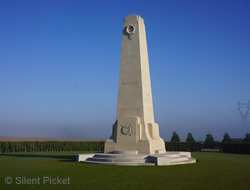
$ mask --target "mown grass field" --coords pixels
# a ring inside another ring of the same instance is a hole
[[[94,165],[84,164],[75,162],[75,155],[82,152],[42,152],[34,153],[0,154],[0,189],[88,189],[136,189],[140,189],[144,190],[149,189],[169,189],[173,190],[177,189],[209,189],[213,190],[222,189],[237,189],[241,190],[250,189],[250,155],[243,155],[216,153],[196,152],[192,153],[192,157],[195,157],[199,162],[195,164],[172,166],[117,166]],[[43,183],[43,177],[47,177],[65,179],[69,177],[69,184],[49,184],[50,182]],[[40,184],[16,184],[16,177],[29,179],[40,178]],[[5,184],[5,177],[12,177],[12,184]]]

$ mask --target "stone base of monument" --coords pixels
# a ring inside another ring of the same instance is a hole
[[[104,153],[82,154],[78,154],[76,157],[76,162],[86,163],[91,164],[115,165],[125,165],[129,166],[144,165],[152,165],[152,166],[156,165],[160,166],[167,165],[172,165],[187,164],[196,163],[196,159],[191,157],[191,153],[189,152],[167,152],[163,150],[162,150],[157,154],[137,154],[137,151],[116,151],[109,153]]]

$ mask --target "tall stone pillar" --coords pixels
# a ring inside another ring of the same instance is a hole
[[[129,152],[141,154],[152,154],[160,152],[160,150],[165,150],[165,143],[160,137],[158,124],[155,123],[154,118],[149,67],[147,47],[144,21],[140,16],[134,15],[130,15],[124,19],[122,38],[122,46],[120,66],[119,87],[117,109],[117,116],[110,139],[107,140],[105,144],[105,153],[117,151],[118,152]]]

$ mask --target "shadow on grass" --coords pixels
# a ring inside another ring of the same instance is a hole
[[[0,157],[15,157],[30,158],[50,158],[63,159],[58,161],[65,162],[75,162],[75,160],[76,156],[70,156],[60,155],[62,156],[58,155],[43,155],[27,154],[0,154]]]

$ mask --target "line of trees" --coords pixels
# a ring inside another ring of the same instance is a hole
[[[246,134],[244,140],[243,138],[243,142],[232,142],[232,140],[227,132],[224,134],[222,142],[218,142],[214,141],[214,139],[211,133],[208,133],[204,142],[196,142],[192,134],[188,133],[186,140],[186,142],[180,142],[180,139],[177,133],[174,131],[172,135],[171,140],[170,142],[165,142],[166,144],[166,150],[169,151],[200,151],[203,149],[216,149],[220,151],[221,152],[228,153],[249,154],[250,154],[250,134],[248,133]]]
[[[204,144],[208,144],[215,143],[214,139],[211,133],[208,133],[206,136],[206,138],[204,142]],[[227,143],[232,143],[232,139],[231,138],[227,132],[224,133],[226,134],[224,134],[222,142]],[[175,130],[172,134],[171,141],[172,142],[180,142],[180,140],[179,136]],[[192,134],[192,133],[189,132],[187,135],[186,142],[196,142]],[[243,142],[250,142],[250,134],[248,133],[246,133],[245,138],[244,137]]]

